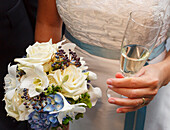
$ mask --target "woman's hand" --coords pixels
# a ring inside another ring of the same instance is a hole
[[[160,64],[152,64],[154,65],[149,65],[144,67],[133,77],[128,78],[124,78],[122,74],[118,73],[116,74],[115,78],[111,78],[107,80],[108,87],[114,91],[119,94],[128,97],[126,98],[122,98],[110,97],[108,100],[109,103],[119,105],[123,107],[118,108],[117,111],[119,113],[124,113],[128,112],[135,111],[140,108],[144,106],[149,104],[153,99],[158,92],[159,88],[164,85],[166,84],[164,82],[165,76],[163,69],[163,66],[161,69]]]

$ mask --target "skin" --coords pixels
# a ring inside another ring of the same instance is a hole
[[[124,113],[128,112],[135,111],[140,108],[144,106],[145,105],[140,105],[144,103],[143,102],[142,98],[145,98],[146,103],[144,104],[147,105],[151,102],[158,92],[159,89],[163,86],[167,84],[170,80],[170,52],[168,52],[166,57],[163,61],[156,64],[149,65],[145,67],[144,67],[133,77],[128,78],[124,78],[122,74],[121,73],[117,73],[115,76],[115,78],[111,78],[107,80],[107,82],[109,89],[111,89],[116,92],[129,98],[120,98],[110,97],[108,100],[109,103],[118,105],[123,107],[118,108],[117,111],[119,113]]]
[[[159,89],[160,88],[165,85],[170,81],[170,51],[168,54],[167,52],[167,57],[162,62],[144,67],[141,70],[135,77],[128,78],[124,78],[122,74],[118,72],[115,76],[115,78],[111,78],[107,80],[108,87],[119,94],[126,96],[128,98],[118,98],[112,97],[108,99],[108,103],[119,105],[123,107],[118,108],[117,111],[119,113],[124,113],[134,111],[142,107],[143,102],[142,98],[145,98],[146,102],[145,105],[148,105],[153,99],[157,93]],[[54,39],[53,40],[53,44],[61,40],[62,21],[57,11],[56,4],[56,0],[39,0],[38,5],[38,10],[36,26],[35,35],[35,40],[40,42],[44,42],[49,41],[50,38]]]
[[[56,0],[39,0],[38,3],[37,17],[35,33],[35,41],[44,42],[49,41],[50,37],[51,39],[52,37],[53,43],[57,43],[57,42],[61,41],[61,35],[62,25],[62,21],[58,13],[56,6]]]

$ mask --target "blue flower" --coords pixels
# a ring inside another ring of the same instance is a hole
[[[49,121],[53,124],[58,123],[58,122],[57,118],[58,114],[49,114],[47,118],[48,120]]]
[[[54,97],[54,99],[56,103],[60,103],[64,101],[63,100],[62,98],[59,94],[55,94]]]
[[[47,119],[48,113],[42,113],[40,114],[41,118],[42,119]]]
[[[51,94],[49,95],[48,95],[46,103],[47,103],[47,105],[45,104],[43,103],[45,102],[42,102],[42,106],[45,108],[43,108],[43,112],[51,112],[55,110],[56,111],[61,110],[64,106],[64,102],[62,97],[58,94]],[[44,107],[43,104],[45,105]]]
[[[47,104],[51,104],[52,100],[52,99],[48,97],[47,100]]]
[[[62,109],[64,106],[64,102],[62,102],[55,105],[55,110],[57,110],[57,111]]]
[[[39,113],[35,111],[31,113],[30,113],[28,121],[30,124],[32,129],[38,130],[43,129],[47,129],[51,127],[51,122],[47,120],[48,113]]]
[[[55,108],[55,106],[51,104],[47,104],[43,109],[44,112],[52,112]]]

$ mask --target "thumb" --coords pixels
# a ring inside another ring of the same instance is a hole
[[[145,70],[146,72],[145,67],[142,68],[142,69],[137,72],[134,76],[135,77],[140,77],[145,74]]]

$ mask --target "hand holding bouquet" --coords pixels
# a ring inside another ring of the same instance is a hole
[[[83,113],[86,111],[86,107],[90,108],[96,104],[97,99],[101,97],[101,90],[98,88],[93,88],[91,84],[90,85],[90,80],[93,80],[97,78],[96,74],[92,72],[87,70],[89,68],[85,64],[82,57],[78,57],[74,51],[75,44],[69,43],[62,45],[63,41],[56,44],[52,44],[52,39],[48,42],[44,43],[40,43],[36,42],[34,45],[30,46],[26,49],[27,56],[23,58],[18,58],[13,61],[18,62],[17,65],[8,66],[8,73],[5,77],[5,84],[4,88],[5,90],[5,94],[4,99],[6,104],[5,108],[9,116],[14,117],[16,120],[21,121],[27,120],[30,124],[32,129],[46,129],[62,127],[64,125],[68,125],[69,121],[83,117]]]

